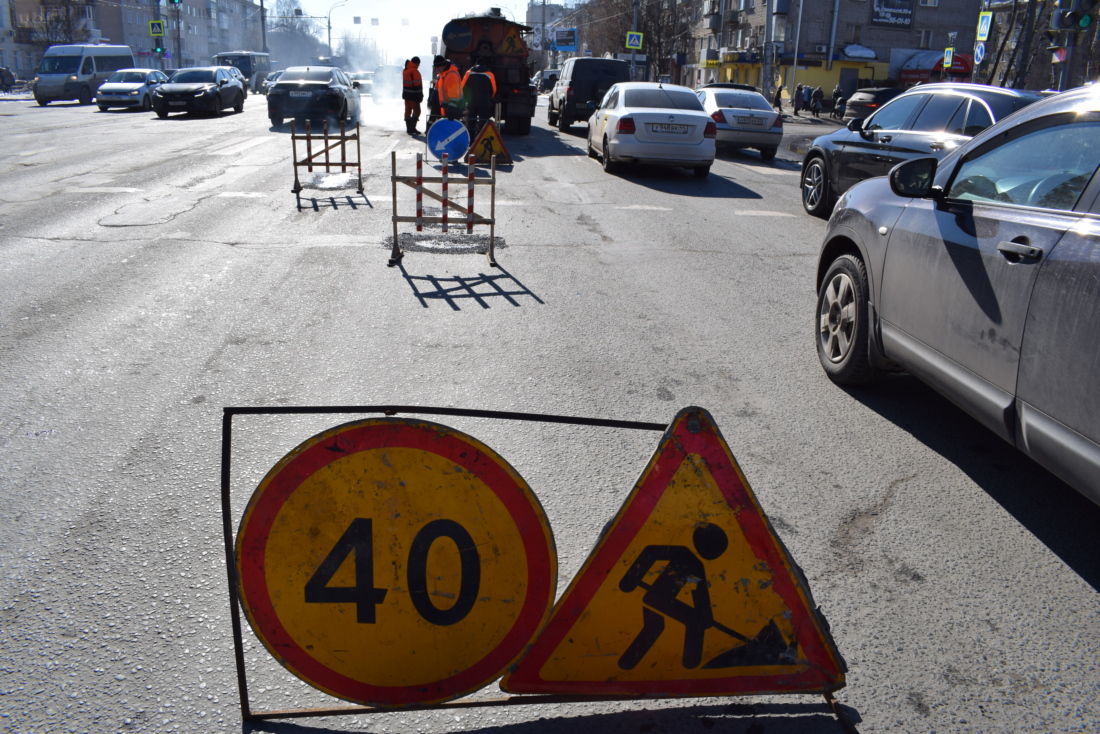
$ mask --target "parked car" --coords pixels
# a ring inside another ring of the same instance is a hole
[[[612,172],[622,163],[635,163],[690,168],[697,177],[706,177],[714,160],[717,125],[706,113],[698,97],[687,87],[643,82],[627,82],[613,85],[604,96],[589,121],[588,148],[589,157],[601,157],[605,171]]]
[[[560,69],[544,69],[535,73],[531,80],[531,85],[535,87],[539,93],[549,92],[555,85],[560,75]]]
[[[372,94],[372,83],[374,72],[370,71],[359,71],[357,72],[350,72],[346,75],[353,81],[358,81],[360,94]]]
[[[801,178],[802,200],[805,210],[812,215],[824,218],[828,216],[837,197],[858,181],[885,174],[900,161],[927,156],[942,157],[991,124],[1040,99],[1035,93],[976,84],[944,83],[917,86],[894,99],[867,118],[851,120],[846,127],[815,139],[803,160]]]
[[[96,93],[96,103],[101,111],[106,111],[112,107],[124,107],[139,108],[147,112],[152,110],[153,91],[162,83],[167,82],[168,78],[163,72],[157,70],[137,68],[119,70],[112,74]]]
[[[1100,353],[1100,92],[1082,88],[1045,99],[985,130],[941,159],[925,157],[901,163],[889,175],[856,184],[841,197],[829,223],[817,267],[817,353],[827,376],[844,385],[867,383],[880,371],[902,367],[1093,500],[1100,504],[1100,382],[1096,378]]]
[[[283,70],[277,70],[270,73],[263,81],[260,89],[260,93],[266,96],[268,93],[269,87],[276,82],[283,72]]]
[[[705,110],[717,124],[716,148],[754,148],[759,151],[763,161],[770,161],[775,157],[783,136],[783,118],[760,93],[737,88],[707,85],[696,92]]]
[[[153,109],[161,119],[174,112],[205,112],[219,117],[223,110],[230,107],[238,113],[243,111],[245,95],[242,83],[222,67],[196,67],[179,69],[153,92]]]
[[[281,125],[285,118],[313,119],[332,118],[338,121],[358,121],[360,114],[359,82],[350,80],[340,68],[329,66],[303,66],[288,68],[268,90],[268,113],[271,123],[275,126]]]
[[[888,102],[903,93],[904,89],[883,87],[884,88],[868,88],[857,90],[846,103],[845,115],[843,119],[847,120],[866,117],[872,114]]]
[[[560,76],[551,91],[548,102],[548,122],[564,132],[570,128],[574,121],[589,120],[595,103],[603,99],[613,84],[629,81],[630,75],[630,64],[623,60],[586,57],[569,58],[562,66]]]
[[[249,84],[242,71],[234,66],[220,66],[219,68],[224,69],[241,83],[244,93],[245,98],[247,98]]]

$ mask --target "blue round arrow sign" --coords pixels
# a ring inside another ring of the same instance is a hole
[[[432,124],[427,136],[427,143],[429,150],[437,159],[441,159],[443,154],[447,154],[450,161],[461,161],[470,144],[469,134],[464,125],[457,121],[441,119]]]

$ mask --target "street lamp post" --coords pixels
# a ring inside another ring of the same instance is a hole
[[[332,31],[331,20],[331,14],[334,9],[347,3],[349,0],[341,0],[332,6],[331,6],[327,14],[328,47],[330,59],[334,56],[332,44],[331,31]]]

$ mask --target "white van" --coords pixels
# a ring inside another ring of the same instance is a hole
[[[38,104],[44,106],[52,101],[77,99],[81,104],[90,104],[98,89],[115,70],[136,67],[130,46],[114,45],[55,45],[46,49],[33,82],[33,93]]]

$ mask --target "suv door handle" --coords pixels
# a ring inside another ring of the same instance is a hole
[[[1029,244],[1029,238],[1021,236],[1012,241],[1003,241],[999,243],[997,249],[1005,255],[1006,259],[1012,262],[1018,262],[1023,259],[1032,260],[1037,260],[1041,258],[1043,254],[1042,248],[1034,247]]]
[[[934,141],[928,146],[932,150],[943,150],[947,145],[942,141]]]
[[[878,138],[879,141],[884,143],[889,142],[893,139],[891,135],[883,135]]]

